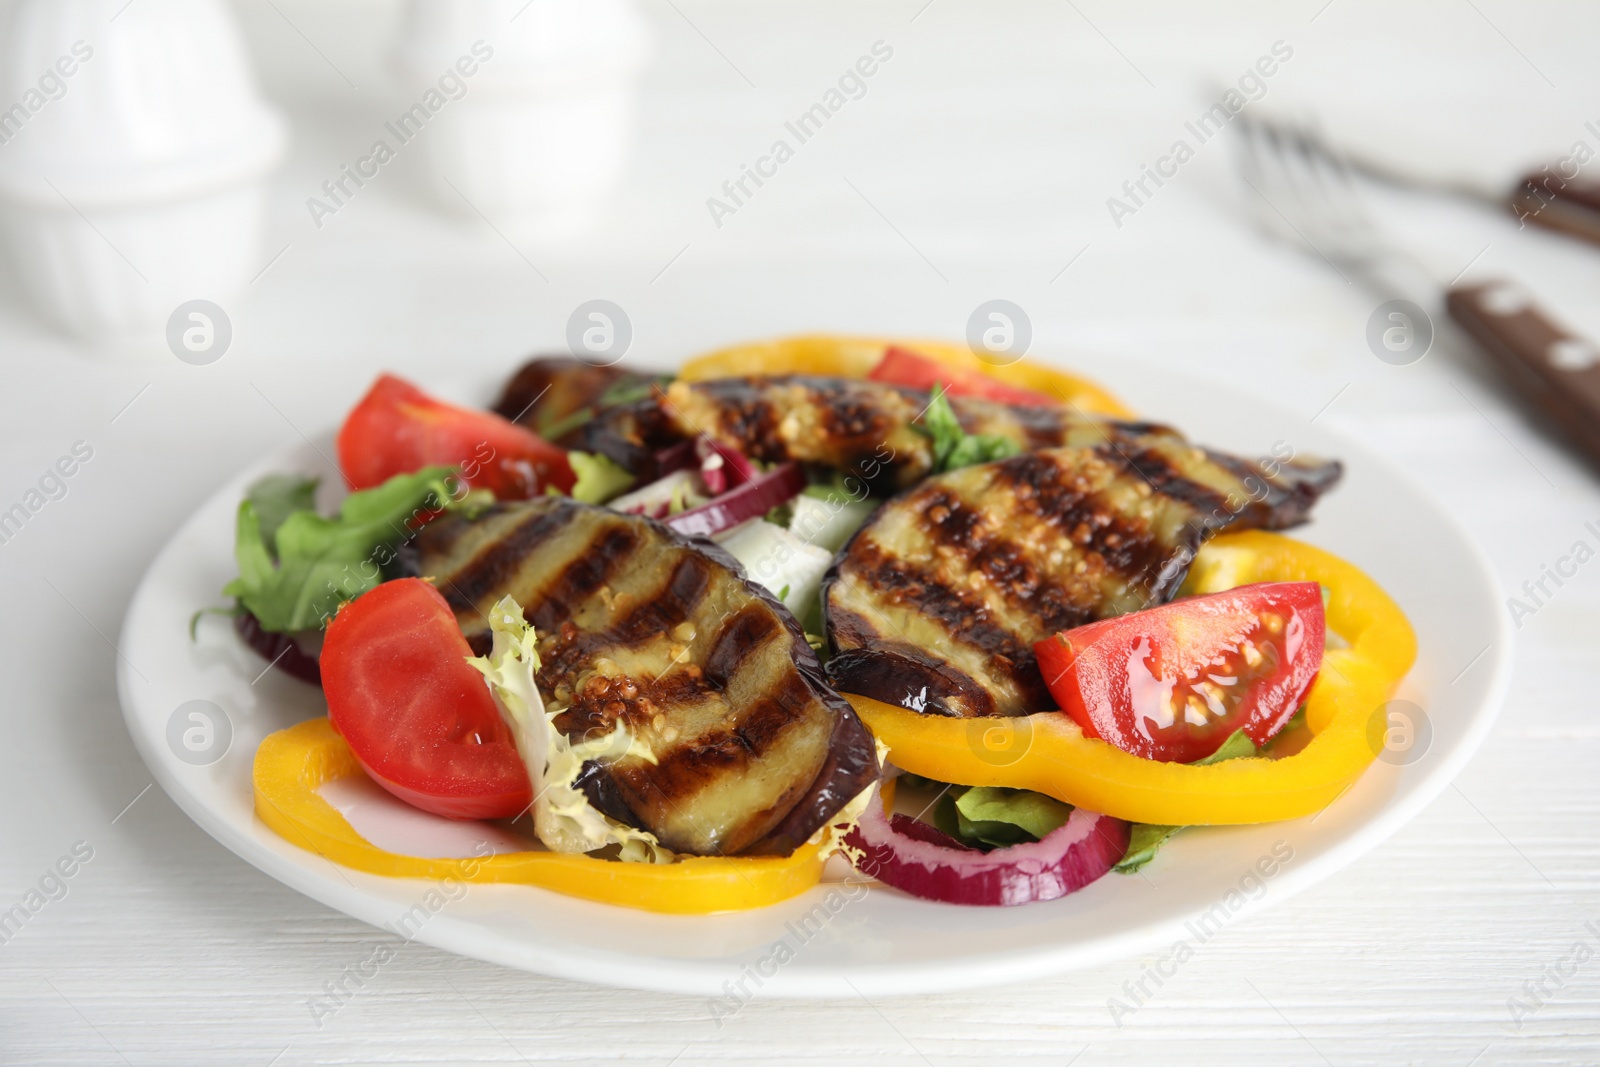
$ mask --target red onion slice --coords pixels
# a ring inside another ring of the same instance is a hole
[[[657,478],[688,467],[699,466],[710,490],[716,495],[754,479],[758,475],[749,459],[739,452],[715,441],[704,434],[693,439],[680,441],[656,451],[650,468]],[[720,486],[712,484],[713,479],[726,479]],[[720,456],[720,462],[712,458]]]
[[[767,473],[736,487],[714,500],[666,519],[665,524],[684,535],[709,537],[744,522],[764,515],[773,508],[795,497],[805,489],[807,482],[803,469],[793,462],[782,465]]]
[[[235,630],[250,648],[276,668],[308,684],[320,686],[321,682],[318,653],[302,644],[301,640],[290,634],[264,631],[253,614],[242,609],[234,620]]]
[[[696,442],[692,440],[684,440],[659,450],[654,454],[653,469],[658,477],[697,463]]]
[[[749,460],[737,450],[725,447],[708,436],[702,435],[694,441],[695,454],[700,462],[701,478],[711,495],[717,496],[756,479],[757,472]]]
[[[901,814],[886,819],[880,799],[875,797],[844,841],[858,871],[915,896],[949,903],[984,906],[1015,905],[1058,898],[1085,886],[1107,873],[1125,855],[1130,839],[1129,823],[1075,807],[1065,824],[1041,840],[983,852],[960,845],[937,830]]]

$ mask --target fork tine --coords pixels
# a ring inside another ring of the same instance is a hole
[[[1269,233],[1316,253],[1349,283],[1354,273],[1372,287],[1401,292],[1428,292],[1441,283],[1436,270],[1409,250],[1391,243],[1366,207],[1353,176],[1354,168],[1315,131],[1302,124],[1279,124],[1240,113],[1237,124],[1241,132],[1240,174],[1258,195],[1253,198],[1258,220]]]
[[[1242,155],[1240,161],[1241,172],[1253,191],[1250,201],[1250,210],[1266,228],[1288,241],[1303,240],[1286,211],[1278,202],[1283,199],[1287,182],[1282,172],[1280,157],[1276,147],[1270,143],[1271,130],[1241,114]]]
[[[1301,129],[1295,129],[1287,136],[1297,154],[1305,163],[1310,182],[1320,196],[1323,209],[1333,224],[1369,240],[1377,239],[1376,227],[1361,198],[1348,165],[1313,134]]]
[[[1268,228],[1277,235],[1311,247],[1326,259],[1366,259],[1382,239],[1359,199],[1348,169],[1338,165],[1311,134],[1300,127],[1262,121],[1241,113],[1239,121],[1246,151],[1240,163],[1267,210],[1260,213]]]
[[[1255,189],[1258,199],[1257,210],[1279,236],[1292,242],[1317,245],[1322,243],[1320,231],[1325,225],[1325,216],[1306,197],[1307,181],[1285,148],[1280,131],[1268,124],[1253,124],[1251,131],[1252,154],[1259,182]]]

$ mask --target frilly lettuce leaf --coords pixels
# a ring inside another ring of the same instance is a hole
[[[572,451],[566,455],[576,476],[570,495],[577,502],[597,505],[604,504],[632,488],[636,478],[606,455]]]
[[[533,811],[536,836],[553,852],[586,853],[614,844],[620,846],[620,858],[625,861],[667,863],[677,858],[649,832],[622,824],[594,808],[576,782],[587,760],[606,764],[633,754],[655,762],[650,750],[629,735],[622,722],[604,737],[573,743],[553,725],[562,708],[546,709],[535,679],[540,666],[534,627],[525,621],[520,604],[506,595],[489,612],[493,645],[488,655],[467,660],[484,675],[504,715],[513,728],[520,753],[528,769],[535,796]]]

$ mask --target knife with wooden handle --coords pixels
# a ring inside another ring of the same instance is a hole
[[[1536,305],[1525,289],[1504,280],[1452,287],[1447,293],[1447,307],[1451,316],[1468,331],[1492,359],[1530,401],[1572,440],[1595,465],[1600,465],[1600,347],[1565,328]]]
[[[1350,174],[1361,166],[1330,146],[1313,126],[1275,124],[1253,116],[1242,116],[1236,125],[1241,132],[1240,172],[1269,211],[1257,210],[1256,221],[1268,234],[1311,252],[1386,298],[1443,288],[1449,314],[1478,342],[1512,385],[1600,471],[1600,347],[1565,328],[1538,307],[1523,289],[1507,281],[1460,284],[1442,281],[1434,267],[1388,237],[1360,204]],[[1600,240],[1600,184],[1565,178],[1545,170],[1527,178],[1513,198],[1523,218],[1577,232],[1590,224],[1576,221],[1581,211],[1595,214],[1594,233]],[[1389,180],[1430,187],[1437,184],[1380,171]],[[1468,189],[1451,189],[1503,204],[1505,200]]]

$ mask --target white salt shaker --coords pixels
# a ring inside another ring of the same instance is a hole
[[[15,0],[0,51],[0,187],[0,218],[21,282],[42,313],[71,332],[95,339],[147,333],[189,300],[207,299],[226,306],[263,266],[260,241],[266,175],[283,154],[286,138],[283,120],[261,100],[254,86],[243,46],[228,10],[217,0]]]
[[[450,211],[535,234],[557,236],[579,231],[596,216],[623,176],[633,130],[636,82],[649,50],[647,27],[630,0],[409,0],[394,60],[400,88],[397,116],[400,132],[422,144],[434,196]]]

